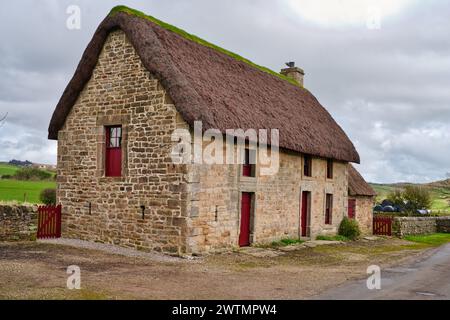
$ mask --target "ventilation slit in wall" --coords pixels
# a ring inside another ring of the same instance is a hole
[[[145,218],[145,206],[143,205],[141,205],[142,216],[142,220],[146,219]]]

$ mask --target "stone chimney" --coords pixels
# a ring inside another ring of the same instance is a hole
[[[281,74],[293,79],[302,86],[303,86],[304,82],[304,72],[301,68],[297,67],[295,67],[295,62],[289,62],[285,64],[289,67],[281,70]]]

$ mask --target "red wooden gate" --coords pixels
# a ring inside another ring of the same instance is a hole
[[[392,221],[393,221],[392,217],[374,217],[373,220],[373,234],[376,235],[382,235],[391,236],[392,234]]]
[[[44,238],[61,238],[61,205],[55,206],[48,205],[50,206],[40,206],[38,209],[38,223],[37,238],[41,239]]]

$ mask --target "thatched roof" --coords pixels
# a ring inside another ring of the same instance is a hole
[[[348,183],[349,195],[352,196],[375,196],[377,195],[373,188],[366,182],[359,172],[355,169],[353,165],[349,164],[348,167],[349,174]]]
[[[124,31],[148,70],[159,79],[174,102],[177,109],[189,124],[193,125],[194,121],[202,121],[204,130],[215,128],[223,132],[227,129],[280,129],[280,147],[289,150],[339,160],[359,163],[359,156],[352,143],[342,129],[309,91],[288,81],[268,70],[186,33],[152,18],[135,14],[127,10],[115,10],[113,14],[108,15],[100,25],[85,51],[74,75],[65,90],[54,112],[49,128],[49,139],[57,139],[57,134],[64,124],[66,118],[84,86],[89,81],[109,32],[118,28]]]

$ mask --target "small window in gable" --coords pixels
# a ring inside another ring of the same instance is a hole
[[[327,179],[333,179],[333,160],[331,159],[327,159]]]
[[[304,158],[304,165],[303,172],[304,176],[311,177],[312,175],[312,157],[308,155],[305,155]]]
[[[106,140],[105,142],[106,146],[105,159],[105,176],[110,177],[120,177],[122,174],[122,126],[109,126],[105,128],[105,136]]]

